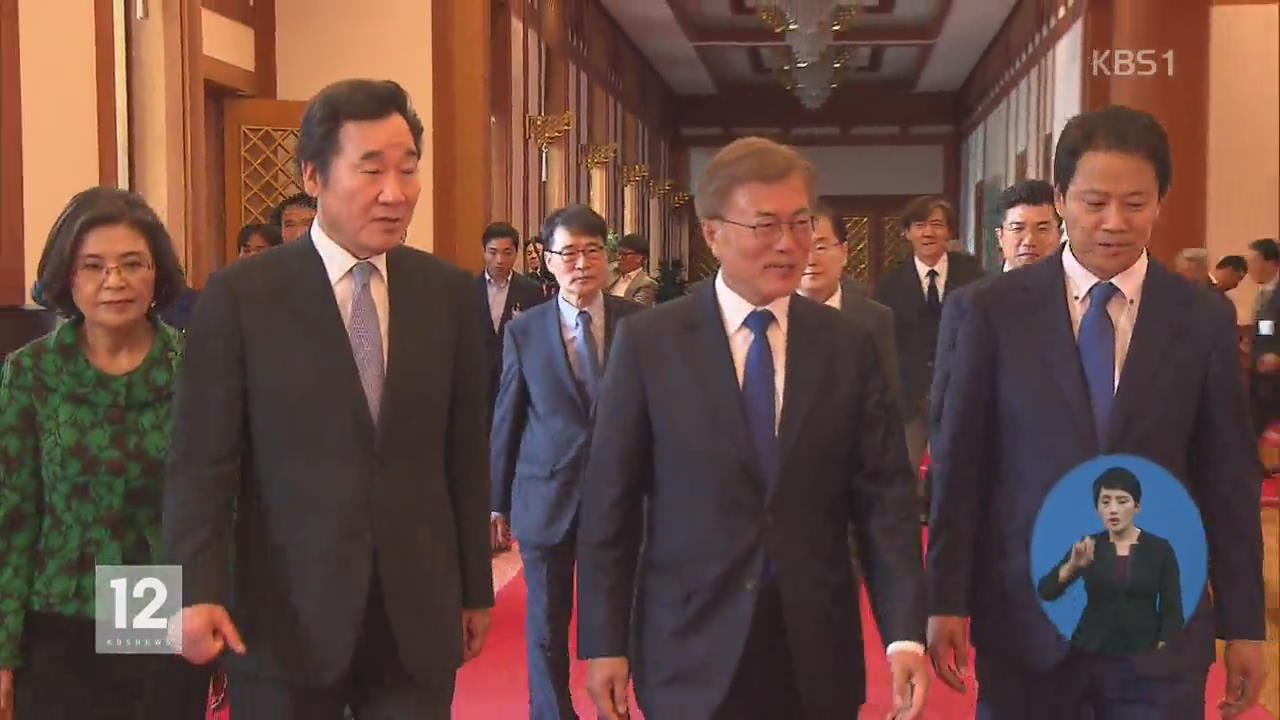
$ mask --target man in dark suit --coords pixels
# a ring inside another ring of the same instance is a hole
[[[844,270],[848,259],[849,247],[846,229],[831,205],[820,199],[815,205],[814,212],[815,225],[811,248],[798,290],[800,294],[816,302],[823,303],[843,312],[871,332],[880,358],[880,365],[888,380],[892,394],[897,398],[901,398],[892,310],[868,297],[864,286],[845,278]]]
[[[1248,426],[1232,319],[1222,302],[1177,278],[1145,253],[1173,170],[1166,133],[1152,116],[1118,106],[1074,117],[1064,128],[1055,154],[1056,205],[1070,240],[1054,257],[971,288],[951,352],[952,373],[939,430],[931,440],[935,492],[929,534],[930,652],[940,678],[961,691],[967,658],[966,621],[971,616],[974,644],[978,647],[979,718],[1078,718],[1087,708],[1104,718],[1204,718],[1205,675],[1214,657],[1214,636],[1226,639],[1227,717],[1234,717],[1256,701],[1265,672],[1260,643],[1264,633],[1258,484],[1262,472]],[[1171,471],[1197,500],[1208,537],[1211,592],[1191,613],[1184,630],[1157,653],[1127,658],[1102,658],[1072,650],[1039,607],[1030,576],[1029,544],[1034,524],[1046,494],[1069,470],[1101,453],[1141,455]]]
[[[948,242],[955,234],[956,223],[954,210],[948,202],[936,196],[921,196],[910,201],[901,213],[902,226],[913,249],[913,258],[889,270],[877,284],[873,298],[892,309],[894,315],[906,434],[909,455],[913,468],[918,468],[927,444],[927,413],[940,318],[945,303],[955,290],[982,277],[984,273],[976,259],[964,253],[947,251]],[[928,494],[922,483],[918,494],[923,498]]]
[[[557,298],[522,315],[508,326],[505,338],[504,364],[493,427],[491,449],[492,504],[495,541],[506,534],[508,518],[522,557],[527,587],[526,637],[531,720],[558,720],[575,718],[569,691],[569,623],[572,611],[575,551],[582,476],[591,442],[597,394],[617,322],[644,306],[601,292],[608,275],[605,220],[586,205],[572,205],[552,213],[544,223],[542,235],[547,239],[544,261],[561,286]]]
[[[238,718],[337,719],[348,704],[359,718],[448,718],[456,668],[481,650],[493,599],[487,524],[487,450],[483,401],[487,388],[482,332],[469,275],[401,242],[420,191],[418,171],[422,125],[402,88],[391,82],[348,80],[328,86],[310,101],[303,117],[296,154],[308,192],[319,197],[321,211],[311,231],[298,241],[237,263],[210,278],[192,320],[176,395],[175,420],[164,499],[163,547],[184,572],[183,655],[199,665],[225,653],[231,703]]]
[[[1026,266],[1053,255],[1061,243],[1061,220],[1055,208],[1053,186],[1045,180],[1028,179],[1012,184],[1002,192],[995,203],[995,214],[1002,219],[994,234],[1003,256],[1003,271],[1007,272]],[[968,293],[988,278],[952,292],[942,311],[930,399],[929,428],[932,436],[940,419],[950,375],[950,361],[948,349],[954,346]]]
[[[919,718],[928,677],[921,655],[922,590],[918,527],[899,414],[869,332],[840,313],[795,294],[812,239],[813,169],[796,151],[761,138],[745,138],[729,145],[707,163],[695,200],[705,238],[722,265],[716,279],[697,293],[637,314],[621,323],[604,382],[583,495],[578,552],[579,653],[589,661],[587,684],[602,718],[625,717],[627,685],[634,664],[638,703],[647,716],[660,718],[846,718],[855,716],[865,693],[858,599],[848,552],[848,527],[855,526],[860,558],[890,662],[898,718]]]
[[[490,330],[484,335],[490,358],[490,381],[488,411],[491,415],[503,362],[503,334],[506,326],[512,319],[545,299],[539,284],[515,272],[514,267],[520,245],[518,231],[508,223],[496,222],[487,226],[482,235],[482,244],[485,268],[476,278],[476,290],[486,327]]]

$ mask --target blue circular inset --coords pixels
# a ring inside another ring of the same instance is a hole
[[[1093,484],[1105,472],[1114,468],[1122,468],[1134,474],[1141,485],[1141,498],[1132,523],[1142,531],[1166,540],[1174,553],[1180,577],[1180,592],[1183,620],[1191,617],[1201,600],[1207,580],[1207,542],[1199,509],[1184,486],[1160,465],[1141,457],[1129,455],[1104,455],[1085,462],[1067,473],[1050,492],[1043,502],[1033,530],[1030,549],[1031,583],[1043,609],[1065,639],[1072,639],[1089,600],[1082,577],[1077,576],[1057,599],[1047,600],[1036,590],[1041,580],[1061,562],[1074,544],[1086,536],[1106,532],[1094,503]]]

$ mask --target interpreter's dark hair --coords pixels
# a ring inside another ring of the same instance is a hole
[[[157,215],[140,195],[117,188],[98,186],[80,192],[71,198],[52,226],[37,266],[39,304],[70,319],[84,315],[75,304],[72,293],[72,285],[78,256],[87,234],[96,228],[117,225],[127,225],[145,238],[155,271],[152,313],[166,308],[186,287],[182,268],[173,247],[170,235]]]
[[[1140,504],[1142,492],[1141,484],[1134,473],[1126,468],[1114,467],[1103,472],[1093,483],[1093,505],[1097,506],[1101,492],[1105,490],[1118,490],[1126,492],[1132,496],[1135,504]]]

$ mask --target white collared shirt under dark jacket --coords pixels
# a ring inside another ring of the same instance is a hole
[[[371,259],[370,291],[382,334],[385,371],[378,418],[373,418],[348,333],[355,258],[319,231],[319,219],[311,235],[238,262],[210,277],[186,333],[187,352],[178,378],[164,499],[163,542],[168,561],[184,567],[184,604],[223,604],[242,634],[248,653],[224,657],[234,685],[241,676],[272,687],[276,698],[329,691],[350,677],[359,642],[365,633],[368,601],[374,591],[381,597],[401,666],[415,681],[444,692],[462,659],[461,610],[492,606],[485,443],[488,373],[483,324],[469,274],[404,244]]]
[[[848,529],[852,525],[882,638],[922,644],[924,627],[920,531],[901,419],[868,331],[837,311],[801,297],[782,297],[768,306],[781,319],[766,330],[774,360],[779,469],[768,487],[749,441],[740,382],[751,333],[740,322],[754,308],[718,279],[692,294],[631,317],[618,330],[604,382],[584,488],[578,549],[579,654],[585,657],[629,656],[643,712],[654,717],[711,717],[727,696],[749,631],[762,579],[767,571],[780,592],[795,680],[806,706],[822,717],[854,717],[866,695],[856,587],[849,558]]]
[[[1234,317],[1225,304],[1144,257],[1111,280],[1118,289],[1106,307],[1115,329],[1116,390],[1104,432],[1099,438],[1076,335],[1096,278],[1086,271],[1065,244],[1055,255],[1018,270],[993,277],[968,289],[948,348],[950,377],[931,443],[934,494],[929,539],[930,614],[970,616],[973,641],[993,671],[978,682],[995,697],[1018,695],[1026,684],[1019,676],[1068,671],[1060,663],[1070,648],[1041,609],[1030,574],[1029,542],[1044,499],[1066,473],[1101,454],[1133,454],[1159,464],[1183,484],[1199,506],[1209,546],[1209,577],[1213,592],[1187,611],[1186,629],[1160,652],[1133,657],[1128,685],[1149,695],[1163,687],[1154,679],[1181,677],[1203,692],[1203,674],[1215,657],[1214,638],[1262,639],[1264,634],[1258,482],[1263,473],[1250,427],[1240,374]]]

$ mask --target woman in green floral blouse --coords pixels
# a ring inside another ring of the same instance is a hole
[[[95,654],[95,565],[150,564],[157,562],[163,480],[174,379],[182,351],[181,335],[155,318],[184,286],[181,270],[164,226],[139,195],[100,186],[75,195],[52,228],[38,267],[41,302],[67,318],[56,330],[11,354],[0,375],[0,718],[202,719],[209,671],[185,665],[177,656]]]

